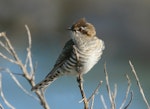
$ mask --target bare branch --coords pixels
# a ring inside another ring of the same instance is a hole
[[[9,49],[9,52],[14,59],[15,60],[12,60],[1,53],[3,55],[0,55],[0,56],[8,61],[12,62],[18,65],[21,69],[23,73],[23,77],[28,81],[32,88],[35,84],[34,79],[34,70],[32,62],[31,51],[31,46],[32,48],[31,43],[32,45],[31,40],[31,35],[28,27],[26,26],[28,25],[25,26],[27,31],[28,36],[29,46],[27,49],[27,57],[25,65],[22,62],[18,56],[15,50],[10,41],[7,37],[5,33],[1,32],[3,33],[0,33],[0,37],[3,37],[6,42],[7,46],[2,43],[1,45],[5,47],[4,48],[6,47],[7,52]],[[47,103],[43,93],[44,92],[36,91],[35,92],[40,102],[44,109],[49,109],[51,108],[47,105],[49,104]],[[28,91],[27,92],[15,77],[13,74],[14,73],[8,73],[10,74],[12,78],[16,83],[26,94],[31,95]],[[26,67],[27,67],[27,64],[29,64],[28,66],[30,67],[30,71],[28,71]]]
[[[150,106],[145,96],[143,89],[141,85],[138,77],[133,65],[129,59],[129,63],[133,73],[136,79],[138,87],[139,87],[139,90],[142,96],[144,101],[146,104],[148,109],[150,109]]]
[[[4,108],[0,103],[0,109],[4,109]]]
[[[91,105],[90,109],[93,109],[94,105],[94,103],[95,95],[98,94],[98,91],[100,87],[101,86],[103,81],[100,81],[98,85],[94,91],[93,91],[92,95],[88,98],[88,103],[91,99]]]
[[[131,103],[133,98],[133,91],[131,91],[131,97],[129,103],[123,108],[126,109],[127,109]]]
[[[114,84],[114,92],[112,93],[112,97],[115,104],[116,104],[115,101],[117,94],[117,84]]]
[[[15,109],[15,107],[14,107],[9,103],[5,97],[3,92],[2,89],[2,75],[0,73],[0,95],[2,98],[2,99],[7,106],[12,109]]]
[[[29,45],[27,49],[27,56],[26,60],[29,60],[30,71],[31,69],[30,73],[33,77],[34,73],[34,69],[32,61],[31,51],[32,43],[31,34],[29,29],[27,25],[25,25],[25,27],[27,31],[28,37],[28,41]]]
[[[35,92],[39,99],[41,104],[42,105],[44,109],[50,109],[50,108],[45,98],[44,93],[38,90],[35,91]]]
[[[98,85],[94,91],[93,91],[92,95],[88,98],[88,103],[93,97],[94,96],[98,93],[98,91],[99,89],[102,84],[103,81],[100,81]]]
[[[119,109],[123,109],[124,106],[127,100],[129,93],[131,85],[131,82],[129,77],[126,73],[126,77],[128,82],[128,87],[127,88],[125,97]]]
[[[24,88],[18,80],[14,75],[9,69],[4,70],[8,73],[9,73],[9,74],[16,84],[23,92],[29,96],[30,96],[39,101],[39,99],[38,98],[34,96]]]
[[[111,105],[111,109],[115,109],[116,108],[115,104],[115,100],[113,96],[113,93],[111,91],[109,81],[108,75],[106,67],[106,62],[104,65],[104,70],[106,82],[106,85],[109,97]]]
[[[79,74],[79,76],[77,78],[78,85],[81,93],[84,104],[84,109],[89,109],[89,103],[86,97],[83,86],[83,79],[81,74]]]
[[[93,95],[91,99],[92,99],[91,102],[92,100],[91,105],[90,109],[94,109],[94,103],[95,95]]]
[[[15,60],[19,60],[19,58],[14,49],[10,41],[7,37],[5,33],[3,33],[3,38],[5,39],[6,43],[8,46],[8,48],[12,55],[15,59]],[[6,45],[6,47],[7,47],[7,46]]]
[[[9,58],[0,52],[0,56],[4,59],[12,63],[17,64],[19,64],[17,62],[12,59]]]
[[[11,53],[7,46],[1,41],[0,40],[0,44],[10,55]]]
[[[18,64],[18,65],[22,70],[24,74],[26,77],[26,78],[30,79],[30,77],[27,70],[24,66],[23,63],[22,63],[14,49],[14,48],[11,43],[10,40],[9,40],[4,32],[3,31],[0,35],[2,37],[5,39],[6,43],[8,46],[5,47],[9,47],[8,48],[10,52],[12,57],[13,56],[14,57],[14,61],[13,62],[10,58],[6,58],[6,56],[2,57],[3,58],[7,60],[8,61]]]
[[[100,95],[101,100],[104,107],[104,109],[108,109],[105,101],[103,95]]]

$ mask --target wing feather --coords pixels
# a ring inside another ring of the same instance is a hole
[[[56,61],[56,62],[53,68],[50,73],[45,77],[47,77],[51,75],[64,63],[70,56],[73,51],[73,47],[74,43],[71,38],[69,41],[67,41],[61,53]]]

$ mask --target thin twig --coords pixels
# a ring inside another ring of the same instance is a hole
[[[14,58],[15,60],[19,60],[19,58],[14,49],[9,39],[7,37],[5,32],[3,35],[4,40],[5,39],[7,45],[9,45],[5,47],[9,47],[8,48],[11,54]]]
[[[116,104],[115,101],[117,94],[117,84],[114,84],[114,93],[113,91],[112,96],[114,103],[115,104]]]
[[[98,85],[94,91],[93,91],[92,95],[88,98],[88,103],[93,97],[93,95],[94,97],[96,93],[97,94],[99,89],[102,84],[103,81],[100,81]]]
[[[0,109],[4,109],[4,108],[0,103]]]
[[[128,108],[132,101],[133,97],[133,91],[131,91],[131,97],[129,103],[122,109],[128,109]]]
[[[10,55],[11,53],[7,46],[1,41],[0,40],[0,44]]]
[[[104,107],[104,109],[108,109],[105,101],[103,95],[100,95],[100,98]]]
[[[30,69],[31,70],[30,73],[31,75],[34,75],[34,69],[32,61],[31,51],[32,43],[31,34],[29,29],[27,25],[25,25],[26,31],[27,29],[28,41],[29,45],[27,49],[27,59],[29,59],[29,63]],[[32,76],[32,77],[33,77],[34,76]]]
[[[15,107],[10,104],[5,97],[3,92],[2,89],[2,75],[0,73],[0,95],[2,98],[2,99],[7,106],[12,109],[15,109]]]
[[[0,52],[0,56],[4,59],[12,63],[17,64],[19,64],[17,62],[12,59],[9,58]]]
[[[23,92],[29,96],[30,96],[39,101],[39,99],[38,98],[34,96],[24,88],[18,80],[11,71],[7,68],[5,71],[8,73],[9,73],[9,74],[16,84]]]
[[[119,109],[123,109],[124,106],[127,100],[129,93],[131,85],[131,82],[129,77],[126,73],[126,79],[127,77],[128,84],[125,97]]]
[[[91,102],[92,100],[91,105],[90,109],[94,109],[94,105],[95,95],[93,95],[91,99],[92,99]]]
[[[109,97],[111,105],[111,109],[115,109],[116,105],[115,107],[115,101],[113,95],[113,93],[111,91],[109,81],[108,75],[106,67],[106,62],[104,65],[104,70],[106,81],[106,85]]]
[[[139,87],[139,90],[142,96],[144,101],[146,104],[148,109],[150,109],[150,106],[146,98],[142,87],[136,72],[133,65],[129,59],[129,63],[133,73],[136,79],[138,87]]]
[[[94,107],[94,103],[95,95],[98,94],[98,91],[100,87],[101,86],[103,81],[100,81],[98,85],[94,91],[93,91],[92,95],[88,98],[88,102],[90,102],[91,99],[91,104],[90,109],[93,109]]]

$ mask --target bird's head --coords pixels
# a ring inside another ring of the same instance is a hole
[[[94,26],[90,23],[89,23],[84,19],[86,18],[82,18],[80,19],[69,28],[67,29],[70,30],[74,38],[75,37],[93,37],[97,34],[96,33]]]

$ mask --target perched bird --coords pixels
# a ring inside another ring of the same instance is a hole
[[[33,91],[39,89],[44,89],[60,76],[67,75],[69,74],[78,76],[80,74],[86,74],[100,59],[103,51],[105,47],[104,44],[104,42],[96,36],[96,32],[95,28],[92,24],[87,22],[84,18],[81,18],[69,28],[68,29],[71,33],[71,39],[68,41],[66,43],[62,51],[55,64],[53,68],[50,72],[45,78],[45,79],[36,85],[31,89]]]

